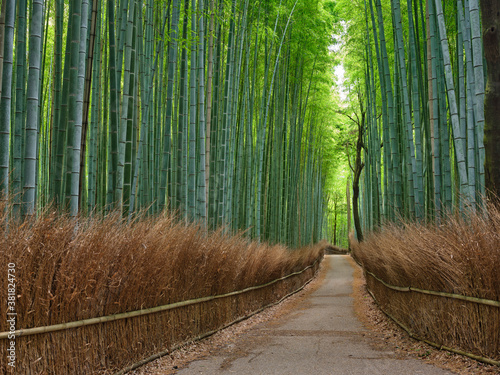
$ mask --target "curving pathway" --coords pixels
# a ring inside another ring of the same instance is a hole
[[[324,258],[328,263],[325,277],[319,287],[300,301],[291,312],[271,321],[259,324],[243,334],[234,343],[204,359],[195,361],[176,373],[181,375],[212,374],[265,375],[338,374],[378,374],[391,375],[410,374],[443,375],[452,373],[414,359],[398,359],[393,352],[374,348],[366,334],[366,330],[354,315],[352,292],[353,270],[345,255],[331,255]]]

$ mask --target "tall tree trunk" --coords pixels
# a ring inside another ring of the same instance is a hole
[[[480,0],[483,30],[483,42],[488,74],[484,102],[484,116],[485,120],[484,131],[485,163],[485,180],[486,188],[491,197],[500,197],[500,154],[500,150],[499,146],[500,142],[500,36],[499,32],[500,22],[500,3],[496,0]]]
[[[358,241],[362,242],[364,238],[363,237],[360,219],[359,208],[359,183],[361,172],[364,166],[364,165],[361,161],[361,153],[360,140],[358,139],[357,153],[356,157],[354,178],[353,179],[353,217]]]
[[[337,245],[337,211],[338,207],[337,202],[337,197],[335,197],[334,200],[334,219],[333,238],[333,244],[336,245]]]
[[[362,233],[362,229],[361,225],[359,207],[359,183],[361,174],[364,164],[362,161],[362,151],[364,147],[363,140],[363,135],[365,127],[365,117],[366,113],[363,107],[361,96],[359,99],[361,112],[361,122],[358,122],[358,137],[356,145],[356,156],[354,168],[352,168],[354,173],[353,180],[353,194],[352,198],[353,210],[353,218],[357,236],[358,241],[362,242],[364,238]]]
[[[346,194],[347,214],[347,232],[349,235],[349,233],[351,229],[351,210],[350,191],[350,177],[348,177],[346,189]]]

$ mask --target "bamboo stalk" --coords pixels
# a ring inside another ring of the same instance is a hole
[[[38,110],[40,99],[40,82],[41,54],[42,48],[41,44],[43,23],[43,4],[39,1],[33,1],[33,14],[30,21],[30,46],[29,69],[26,96],[26,110],[27,116],[25,122],[24,173],[23,202],[22,211],[23,215],[31,215],[35,213],[36,188],[38,136],[40,129],[40,120]]]
[[[25,158],[25,152],[34,153],[36,145],[33,138],[33,129],[26,130],[26,121],[28,117],[28,112],[31,113],[32,109],[28,110],[28,102],[26,96],[26,80],[28,67],[26,63],[27,39],[27,25],[28,11],[27,0],[16,1],[18,9],[16,15],[16,32],[15,55],[16,55],[14,79],[15,83],[12,88],[15,88],[15,94],[13,98],[14,115],[13,122],[13,135],[11,143],[12,153],[12,178],[11,191],[10,195],[14,197],[13,212],[15,217],[20,215],[24,191],[26,190],[32,195],[34,191],[34,182],[30,172],[27,190],[24,189],[24,171],[26,160],[28,160],[28,167],[33,166],[32,157]],[[32,80],[31,85],[35,84],[35,80]],[[27,145],[28,138],[31,144]],[[33,127],[34,123],[27,126]],[[32,74],[35,72],[30,68]],[[37,98],[39,95],[32,95]],[[25,205],[31,208],[30,204]],[[34,98],[30,98],[31,103]],[[29,119],[33,120],[32,115]],[[34,62],[30,62],[30,66]]]

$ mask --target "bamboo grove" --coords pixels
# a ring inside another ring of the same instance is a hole
[[[364,162],[364,172],[360,179],[362,201],[360,206],[364,227],[370,230],[379,226],[386,220],[393,221],[402,218],[423,221],[439,221],[444,213],[481,206],[485,191],[485,179],[484,166],[485,154],[483,142],[484,128],[484,85],[485,79],[478,0],[443,1],[439,0],[421,1],[417,0],[399,1],[366,0],[358,3],[360,13],[366,16],[356,23],[360,31],[357,36],[365,49],[359,68],[359,96],[363,122],[360,127]]]
[[[127,218],[142,210],[155,215],[166,209],[177,212],[186,222],[198,222],[210,228],[246,229],[253,238],[297,246],[318,240],[322,232],[325,200],[322,158],[319,150],[321,110],[316,98],[323,89],[329,58],[328,46],[331,38],[332,13],[323,7],[325,2],[222,0],[3,0],[0,22],[1,80],[0,122],[0,191],[4,200],[9,200],[13,219],[26,217],[51,204],[73,216],[118,210]],[[304,30],[309,26],[316,29],[315,33]]]

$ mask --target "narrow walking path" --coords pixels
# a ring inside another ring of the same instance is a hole
[[[326,256],[324,261],[329,263],[324,279],[319,287],[299,302],[291,312],[276,319],[257,325],[243,334],[227,347],[212,354],[207,358],[190,363],[187,367],[176,373],[181,375],[203,374],[274,375],[331,374],[410,374],[443,375],[452,373],[432,366],[415,359],[398,359],[394,353],[388,350],[375,349],[365,335],[366,330],[355,316],[352,296],[353,269],[346,256],[342,255]]]

